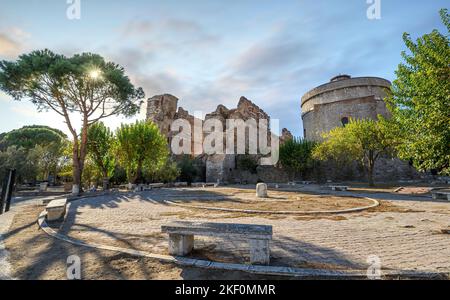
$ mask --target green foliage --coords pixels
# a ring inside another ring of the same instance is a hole
[[[313,158],[320,160],[326,160],[331,159],[341,163],[349,163],[354,160],[359,161],[365,169],[367,173],[369,184],[373,186],[373,172],[375,163],[378,158],[383,155],[388,155],[392,154],[392,148],[396,146],[396,142],[391,130],[390,122],[379,116],[378,121],[372,120],[352,120],[344,127],[338,127],[323,135],[324,141],[316,146],[313,151]]]
[[[450,17],[447,10],[442,9],[440,13],[443,22],[448,31],[443,34],[436,30],[424,35],[413,42],[409,34],[404,34],[403,39],[410,53],[402,52],[403,61],[398,67],[396,72],[397,78],[393,83],[391,90],[391,94],[386,100],[396,126],[398,138],[401,142],[397,148],[400,157],[407,160],[412,159],[416,168],[423,171],[433,169],[437,170],[442,174],[450,175],[450,39]]]
[[[110,178],[110,182],[115,185],[117,185],[122,184],[127,182],[127,176],[126,171],[123,167],[118,164],[117,163],[114,169],[113,174],[114,175]]]
[[[158,127],[154,123],[150,122],[139,121],[134,124],[128,125],[123,123],[116,133],[116,153],[120,163],[126,170],[129,182],[133,183],[137,183],[143,179],[143,173],[144,169],[150,172],[157,170],[165,164],[169,153],[166,139],[161,134]]]
[[[179,179],[184,182],[193,183],[194,179],[198,174],[197,169],[195,166],[194,161],[189,155],[184,155],[180,161],[178,163],[178,167],[180,170]]]
[[[84,187],[88,189],[93,185],[97,186],[97,185],[100,181],[102,179],[102,175],[98,168],[94,162],[91,157],[88,156],[85,162],[84,171],[82,175],[82,183]]]
[[[87,131],[90,126],[102,119],[113,115],[122,114],[126,116],[131,116],[138,112],[139,106],[137,102],[144,98],[144,91],[140,88],[135,89],[126,75],[123,68],[111,62],[107,62],[100,55],[89,53],[77,54],[71,57],[53,53],[47,49],[32,52],[28,54],[21,55],[17,61],[0,61],[0,90],[2,90],[17,100],[30,99],[39,111],[52,110],[59,114],[64,120],[72,134],[73,142],[72,156],[74,184],[78,185],[81,181],[82,173],[87,152]],[[79,115],[82,126],[82,133],[78,134],[71,119],[74,115]]]
[[[146,178],[148,182],[162,182],[164,183],[173,182],[177,179],[181,172],[176,163],[172,160],[168,159],[165,164],[160,167],[156,169],[146,170],[144,171],[145,175]]]
[[[134,115],[139,109],[134,100],[144,98],[142,89],[135,89],[124,73],[124,69],[116,64],[105,61],[100,55],[89,53],[76,54],[72,57],[56,54],[46,49],[31,52],[20,56],[16,62],[0,61],[0,88],[17,100],[29,97],[39,110],[45,110],[52,109],[65,116],[65,110],[72,112],[90,113],[103,108],[96,105],[104,103],[110,105],[110,109],[116,112],[120,112],[126,115]],[[91,75],[96,71],[97,78]]]
[[[19,176],[18,182],[40,180],[47,180],[50,175],[57,176],[61,166],[64,149],[68,143],[66,135],[60,131],[46,126],[34,126],[28,126],[3,134],[0,143],[2,146],[0,152],[3,158],[0,164],[0,168],[16,168]]]
[[[112,177],[116,165],[115,160],[115,156],[113,152],[114,135],[109,128],[106,127],[102,122],[98,122],[98,123],[91,125],[88,130],[88,142],[87,147],[88,151],[88,155],[97,169],[103,178],[108,178]]]
[[[279,152],[279,156],[280,162],[283,168],[289,172],[291,177],[295,177],[297,175],[304,177],[308,171],[311,171],[314,166],[314,160],[312,157],[312,151],[315,146],[315,142],[309,141],[299,138],[295,138],[288,140],[280,146]]]
[[[11,146],[6,149],[6,151],[0,151],[0,177],[3,181],[3,179],[7,173],[7,169],[17,169],[17,182],[21,183],[26,182],[34,182],[39,174],[40,171],[38,158],[35,152],[30,153],[24,148],[15,146]]]
[[[246,154],[245,155],[241,155],[238,157],[237,164],[238,169],[246,171],[248,171],[253,174],[256,174],[257,172],[258,163],[257,159],[253,156]]]
[[[44,146],[50,144],[62,144],[68,138],[62,131],[46,126],[36,125],[31,126],[25,126],[19,129],[13,130],[10,132],[4,134],[3,141],[6,147],[14,145],[18,147],[22,147],[26,149],[31,149],[38,145]]]

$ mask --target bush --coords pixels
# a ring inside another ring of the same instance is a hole
[[[188,184],[192,183],[195,178],[198,174],[197,169],[194,163],[194,161],[189,155],[185,155],[178,163],[178,167],[180,170],[179,179],[184,182],[188,182]]]
[[[258,163],[256,157],[251,155],[245,154],[247,155],[242,155],[238,157],[237,162],[237,168],[244,171],[248,171],[253,174],[256,174],[257,172]]]

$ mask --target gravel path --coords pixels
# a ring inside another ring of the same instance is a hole
[[[168,221],[180,219],[202,221],[232,223],[267,224],[273,226],[274,238],[271,244],[272,260],[273,265],[328,267],[347,269],[364,269],[368,267],[367,259],[371,254],[380,257],[382,269],[413,270],[429,272],[450,272],[450,235],[440,233],[440,229],[450,227],[450,202],[434,202],[423,198],[401,195],[368,193],[369,198],[386,199],[380,208],[373,211],[348,214],[331,217],[274,216],[252,215],[186,209],[167,205],[161,200],[172,199],[185,199],[186,203],[206,193],[211,197],[224,198],[223,190],[230,196],[237,191],[232,188],[212,189],[164,189],[136,194],[122,194],[80,200],[71,203],[66,220],[60,232],[82,240],[143,250],[165,254],[167,247],[167,237],[160,233],[160,226]],[[248,258],[248,247],[246,241],[217,239],[197,237],[195,243],[194,257],[230,262],[246,262]]]
[[[14,211],[10,211],[1,215],[0,216],[0,280],[8,280],[13,279],[11,275],[11,266],[8,259],[9,253],[4,244],[3,237],[8,231],[12,223],[14,216]]]

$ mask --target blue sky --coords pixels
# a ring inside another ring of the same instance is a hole
[[[66,15],[67,0],[0,0],[0,59],[15,60],[20,53],[45,48],[68,55],[80,52],[96,52],[124,66],[133,83],[144,88],[147,97],[163,93],[170,93],[180,98],[179,105],[192,112],[202,110],[205,114],[214,110],[219,103],[231,108],[235,107],[241,95],[249,98],[296,135],[302,135],[300,99],[305,92],[341,73],[357,76],[379,76],[393,81],[396,67],[401,60],[400,52],[404,49],[402,34],[409,31],[414,38],[435,29],[445,31],[438,14],[439,9],[449,7],[449,0],[381,0],[381,20],[369,20],[365,14],[369,4],[364,0],[279,0],[177,0],[143,1],[81,0],[81,20],[69,20]],[[62,119],[54,113],[39,113],[28,101],[16,102],[0,91],[0,132],[32,124],[44,124],[67,131]],[[138,117],[131,119],[112,117],[105,122],[115,128],[122,122],[133,122]]]

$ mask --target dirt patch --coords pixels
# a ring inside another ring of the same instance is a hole
[[[350,197],[343,197],[327,195],[311,195],[295,193],[279,192],[271,198],[257,200],[254,196],[253,198],[245,197],[241,195],[239,199],[229,200],[183,200],[173,201],[182,204],[186,204],[194,206],[201,206],[207,208],[226,208],[246,210],[274,211],[335,211],[362,207],[371,205],[373,202],[367,199]]]
[[[335,221],[343,221],[348,220],[348,218],[341,215],[325,215],[319,214],[321,215],[315,215],[301,216],[295,217],[295,220],[304,221],[320,219],[323,219]]]
[[[417,210],[411,209],[393,204],[393,203],[388,201],[378,200],[380,204],[379,206],[368,209],[366,212],[374,213],[374,212],[378,213],[379,212],[386,212],[405,213],[416,213],[425,212],[422,210]]]

